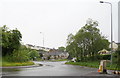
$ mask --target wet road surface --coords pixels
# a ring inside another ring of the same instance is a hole
[[[43,66],[36,67],[26,68],[9,69],[3,69],[2,72],[3,70],[2,75],[5,76],[92,76],[90,75],[95,76],[93,75],[101,76],[100,74],[96,73],[98,69],[96,68],[92,68],[79,66],[73,65],[68,65],[64,64],[65,62],[66,61],[58,62],[53,62],[41,61],[43,62],[33,61],[36,63],[43,64]],[[105,74],[105,76],[109,76],[112,74]]]

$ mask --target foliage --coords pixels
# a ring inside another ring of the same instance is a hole
[[[12,53],[12,54],[4,56],[4,60],[2,61],[13,62],[20,62],[18,63],[26,62],[32,60],[40,60],[39,57],[38,51],[30,49],[31,48],[27,48],[23,45],[22,44],[18,50],[14,50]],[[35,59],[35,57],[36,57],[36,58]]]
[[[35,60],[38,58],[39,58],[39,54],[38,51],[34,50],[31,50],[29,53],[29,55],[30,59]]]
[[[116,64],[116,68],[115,66],[116,70],[120,70],[120,49],[119,49],[114,53],[113,54],[113,60],[112,60],[114,65],[115,64]]]
[[[0,38],[2,43],[3,44],[0,44],[1,47],[2,45],[2,55],[4,56],[8,54],[11,54],[14,50],[18,50],[20,46],[20,43],[22,36],[19,30],[15,29],[14,30],[10,30],[10,29],[5,26],[7,25],[4,25],[4,26],[0,28],[1,31],[2,29],[2,33],[0,33],[0,34],[2,38]]]
[[[28,56],[29,50],[24,46],[22,44],[18,50],[14,50],[11,54],[8,55],[8,54],[5,56],[3,56],[5,61],[12,62],[24,62],[29,61],[29,54]]]
[[[69,52],[70,56],[75,57],[81,61],[87,61],[88,56],[89,57],[93,57],[90,59],[95,60],[96,60],[97,57],[95,57],[99,55],[98,52],[99,51],[103,49],[108,49],[109,43],[107,39],[105,38],[107,37],[105,37],[100,34],[100,30],[97,28],[98,24],[98,22],[90,20],[89,23],[82,27],[75,35],[71,34],[68,35],[66,50]]]
[[[95,68],[99,68],[100,61],[90,61],[88,62],[67,62],[64,64],[69,64],[82,66],[91,67]],[[116,66],[116,64],[112,64],[112,65],[109,63],[107,63],[107,69],[110,70],[116,70]],[[117,69],[118,70],[120,70],[120,69]]]
[[[0,40],[1,44],[0,45],[2,48],[2,56],[6,58],[4,59],[9,62],[26,62],[32,59],[34,59],[35,56],[36,58],[36,60],[39,56],[39,53],[36,51],[29,48],[25,48],[27,47],[23,45],[21,45],[20,40],[21,42],[22,35],[19,30],[15,29],[11,30],[7,27],[6,26],[5,24],[3,27],[0,27],[0,31],[2,31],[2,33],[0,33],[1,37],[0,35]]]
[[[76,55],[76,54],[75,51],[76,53],[75,46],[76,45],[75,42],[73,42],[74,40],[74,35],[73,34],[69,34],[67,40],[67,44],[66,51],[69,52],[70,55],[68,56],[75,57]]]
[[[21,46],[19,50],[14,50],[13,52],[11,61],[16,62],[24,62],[29,61],[30,56],[29,58],[29,52],[27,48],[22,46]]]
[[[62,47],[58,47],[58,50],[64,52],[65,51],[65,47],[61,46]]]

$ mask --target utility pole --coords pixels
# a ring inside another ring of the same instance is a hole
[[[113,28],[112,23],[113,25],[112,20],[112,3],[108,2],[100,1],[100,3],[103,3],[110,4],[111,10],[111,15],[110,13],[111,19],[111,66],[112,64],[112,60],[113,62],[112,58],[113,48]]]
[[[42,34],[43,34],[43,48],[44,46],[44,33],[42,32],[39,33]]]

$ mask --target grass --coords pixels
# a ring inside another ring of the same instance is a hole
[[[2,58],[0,56],[0,66],[2,66]]]
[[[34,63],[30,61],[28,62],[10,62],[2,61],[2,65],[3,67],[16,66],[23,66],[34,65]]]
[[[99,66],[99,62],[66,62],[65,64],[77,65],[81,66],[85,66],[89,67],[98,68]]]
[[[100,61],[99,63],[99,61],[91,61],[89,62],[66,62],[65,64],[77,65],[82,66],[90,67],[95,68],[99,68]],[[108,62],[107,64],[107,69],[110,70],[116,70],[116,65],[114,64],[111,66]],[[120,69],[119,68],[119,70],[120,70]]]
[[[1,66],[4,67],[17,66],[23,66],[34,65],[34,62],[30,61],[24,62],[11,62],[7,60],[9,59],[5,59],[8,57],[2,57],[2,61],[0,63],[2,63]]]

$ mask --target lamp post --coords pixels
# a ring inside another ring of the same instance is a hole
[[[44,46],[44,33],[42,32],[39,33],[42,34],[43,34],[43,48]]]
[[[110,4],[111,8],[111,65],[112,63],[112,59],[113,47],[113,33],[112,20],[112,3],[108,2],[100,1],[100,3],[103,3]]]

